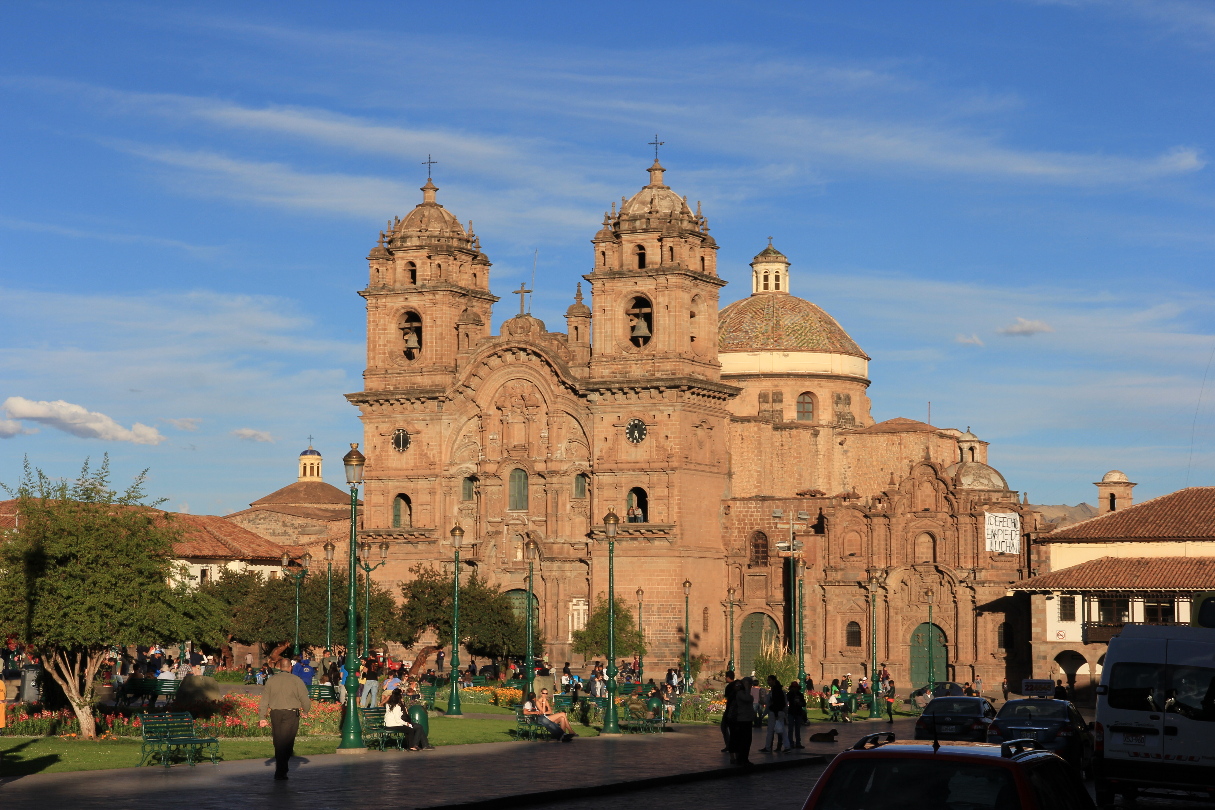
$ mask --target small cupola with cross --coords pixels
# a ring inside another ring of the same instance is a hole
[[[789,294],[789,269],[790,264],[787,258],[772,246],[772,237],[768,237],[769,243],[765,249],[755,256],[751,264],[753,272],[753,287],[752,294],[778,293]]]

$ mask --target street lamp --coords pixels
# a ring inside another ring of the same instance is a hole
[[[455,563],[454,570],[453,613],[451,672],[448,707],[446,715],[452,717],[463,717],[460,701],[459,690],[459,647],[460,643],[459,630],[459,561],[460,549],[465,532],[458,522],[450,531]]]
[[[806,679],[804,643],[805,639],[804,620],[804,607],[805,603],[804,594],[805,562],[800,557],[797,564],[798,579],[797,584],[797,595],[798,599],[797,612],[798,638],[798,659],[799,683],[804,687]]]
[[[799,682],[805,683],[804,654],[804,591],[803,586],[804,564],[801,558],[801,551],[804,545],[793,533],[792,522],[790,526],[791,534],[790,540],[777,542],[778,549],[783,552],[787,552],[789,565],[789,594],[793,602],[789,614],[789,621],[795,636],[791,633],[791,646],[798,659]]]
[[[362,544],[359,559],[359,568],[365,572],[365,604],[363,634],[363,656],[370,656],[369,637],[369,629],[371,621],[370,606],[371,579],[370,573],[386,563],[389,546],[387,542],[381,542],[379,546],[381,554],[381,561],[373,566],[369,563],[371,548],[370,542]]]
[[[603,519],[604,526],[608,541],[609,602],[608,607],[608,698],[602,735],[620,735],[620,730],[618,724],[616,704],[617,685],[616,676],[618,672],[615,661],[614,592],[614,541],[620,520],[613,508],[609,508],[609,512]]]
[[[533,643],[534,633],[533,614],[534,564],[539,555],[540,549],[535,540],[529,539],[525,545],[525,553],[528,563],[528,577],[526,607],[526,635],[525,670],[526,684],[524,698],[534,691],[534,677],[535,673]]]
[[[642,644],[642,648],[638,655],[638,664],[637,679],[642,688],[642,694],[645,694],[643,673],[644,669],[644,633],[642,621],[642,612],[644,591],[640,586],[636,592],[638,603],[638,633]]]
[[[295,620],[294,655],[298,661],[300,653],[300,641],[299,637],[300,621],[300,589],[302,581],[309,574],[309,567],[312,558],[310,554],[306,553],[301,557],[302,569],[297,572],[292,572],[289,567],[290,559],[288,552],[284,551],[281,560],[282,573],[285,578],[292,580],[295,590]]]
[[[736,588],[730,587],[727,591],[729,607],[729,661],[727,671],[734,672],[735,668],[734,608],[736,592]]]
[[[871,700],[870,719],[880,719],[882,715],[877,698],[881,693],[877,670],[877,621],[876,596],[879,585],[876,575],[871,571],[868,575],[868,580],[866,586],[868,592],[870,604],[870,663],[869,667],[871,687]]]
[[[357,443],[351,443],[351,450],[342,458],[351,495],[351,524],[348,567],[347,638],[345,661],[346,674],[345,685],[346,704],[341,727],[342,737],[337,750],[342,753],[358,753],[366,750],[362,737],[361,722],[357,706],[359,685],[355,653],[357,643],[356,614],[357,580],[356,570],[358,486],[363,482],[363,472],[365,457],[359,452]]]
[[[324,551],[327,563],[327,604],[326,627],[326,654],[332,654],[332,640],[331,636],[332,624],[332,564],[336,547],[331,541],[324,544]]]
[[[683,584],[683,588],[685,596],[685,641],[684,674],[683,683],[685,695],[693,692],[690,682],[690,624],[689,603],[691,587],[690,581],[685,580]]]
[[[935,641],[935,628],[933,616],[933,603],[934,591],[931,589],[926,589],[925,594],[928,601],[928,627],[925,636],[927,649],[928,667],[928,698],[931,699],[935,683],[934,658],[933,642]]]

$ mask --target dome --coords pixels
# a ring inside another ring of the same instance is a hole
[[[685,199],[679,195],[663,182],[664,167],[656,160],[649,170],[650,182],[630,198],[621,202],[618,224],[622,230],[661,230],[666,235],[676,235],[688,230],[699,230],[698,220]]]
[[[315,456],[321,456],[321,454],[310,445],[307,449],[300,454],[300,457]]]
[[[980,462],[969,461],[954,464],[946,468],[944,473],[955,481],[955,485],[960,489],[1008,491],[1007,482],[999,472],[993,468]]]
[[[774,262],[782,262],[789,265],[787,257],[778,250],[769,242],[768,246],[753,258],[753,263]]]
[[[413,245],[443,245],[472,251],[476,250],[475,239],[460,223],[452,213],[436,202],[437,187],[429,177],[427,183],[420,189],[423,193],[423,200],[403,218],[390,223],[388,238],[390,247],[397,249]]]
[[[1121,471],[1117,470],[1111,470],[1104,475],[1100,483],[1129,483],[1129,479],[1127,475]]]
[[[719,352],[756,352],[761,351],[810,352],[849,355],[866,360],[870,359],[832,317],[813,303],[791,295],[765,295],[761,294],[737,301],[724,308],[719,315]]]

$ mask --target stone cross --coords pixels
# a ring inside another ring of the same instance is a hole
[[[422,165],[427,165],[428,169],[428,180],[431,179],[431,173],[432,167],[438,162],[433,160],[430,154],[428,154],[428,160],[422,163]]]
[[[653,145],[655,149],[655,161],[658,161],[658,150],[660,146],[666,143],[658,140],[658,134],[655,134],[655,140],[649,143],[649,145]]]
[[[512,292],[516,294],[520,295],[520,317],[525,314],[525,303],[526,299],[525,296],[534,291],[527,289],[525,283],[521,282],[520,289]]]

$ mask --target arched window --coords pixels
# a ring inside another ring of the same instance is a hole
[[[478,276],[476,272],[471,273],[472,286],[477,286],[478,282]]]
[[[626,522],[644,523],[648,522],[648,497],[646,492],[643,488],[635,487],[628,491],[627,498],[627,513]]]
[[[969,460],[973,462],[976,460],[975,448],[973,447],[968,448],[969,454]]]
[[[408,284],[413,285],[417,285],[417,268],[415,263],[411,261],[405,264],[405,279]]]
[[[408,528],[412,527],[412,505],[409,496],[405,494],[399,494],[393,499],[392,512],[392,528]]]
[[[769,290],[769,273],[765,272],[762,278],[762,290],[766,291]]]
[[[636,261],[636,265],[637,269],[646,269],[646,251],[643,245],[637,245],[634,250]]]
[[[635,347],[642,347],[649,343],[653,333],[653,308],[650,301],[641,295],[632,299],[629,307],[626,311],[630,331],[629,340]]]
[[[913,548],[913,556],[912,563],[931,563],[936,562],[935,539],[930,533],[921,533],[915,538]]]
[[[580,473],[574,476],[573,489],[573,498],[579,499],[583,499],[587,497],[588,485],[588,475]]]
[[[528,475],[525,470],[516,468],[509,475],[509,496],[508,509],[514,511],[525,511],[529,508],[528,495]]]
[[[1109,511],[1116,511],[1116,496],[1114,493],[1110,493],[1108,497]]]
[[[462,482],[461,497],[462,501],[474,501],[476,496],[478,479],[474,476],[469,476],[464,478]]]
[[[441,263],[436,263],[436,277],[441,279],[443,276],[443,269]]]
[[[862,647],[861,625],[853,620],[846,625],[845,632],[845,643],[847,647]]]
[[[700,270],[702,273],[706,272],[706,261],[703,255],[700,259]]]
[[[774,275],[774,290],[779,291],[781,290],[781,276],[779,272],[775,272]]]
[[[1012,648],[1012,634],[1011,625],[1007,622],[1002,622],[998,625],[997,632],[997,648],[1003,650],[1008,650]]]
[[[606,251],[601,251],[600,257],[601,261],[600,262],[601,266],[606,266],[607,262],[606,261]]]
[[[674,247],[670,246],[668,249],[668,261],[673,263],[675,259],[675,254]]]
[[[749,544],[749,565],[753,567],[763,566],[767,566],[769,561],[769,540],[766,534],[761,531],[756,531],[751,536]]]
[[[810,422],[814,421],[814,402],[813,397],[809,392],[804,392],[798,396],[796,403],[796,417],[797,421],[805,421]]]
[[[402,336],[402,352],[407,359],[412,361],[420,356],[423,346],[423,326],[421,318],[416,312],[406,311],[401,314],[398,321],[398,327]]]

